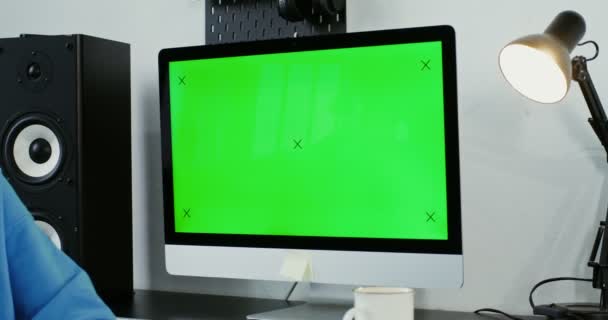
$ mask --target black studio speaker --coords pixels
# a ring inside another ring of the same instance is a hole
[[[54,36],[24,35],[18,38],[0,39],[0,166],[4,174],[35,218],[37,223],[56,245],[88,272],[99,294],[106,302],[125,299],[131,296],[133,291],[132,250],[131,124],[130,71],[130,48],[128,44],[82,35]]]

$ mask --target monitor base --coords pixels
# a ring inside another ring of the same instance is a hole
[[[346,312],[351,306],[344,304],[345,305],[335,304],[317,304],[308,303],[300,305],[273,311],[246,316],[248,320],[332,320],[341,319]]]

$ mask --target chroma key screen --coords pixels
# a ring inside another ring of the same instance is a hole
[[[448,239],[442,50],[442,42],[417,43],[178,61],[169,63],[171,133],[175,224],[175,233],[185,233],[443,240]]]

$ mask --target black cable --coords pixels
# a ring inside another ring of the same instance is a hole
[[[543,285],[551,282],[564,281],[577,281],[592,282],[592,279],[583,278],[567,277],[559,277],[555,278],[551,278],[541,281],[534,286],[530,292],[529,297],[529,301],[530,305],[534,311],[535,305],[533,299],[533,294],[536,290],[537,289]]]
[[[596,51],[595,55],[593,57],[589,58],[585,58],[585,60],[590,61],[591,61],[597,58],[599,54],[599,45],[594,41],[588,41],[578,44],[578,46],[582,46],[587,44],[591,44],[595,47]]]
[[[552,282],[563,281],[577,281],[592,282],[592,279],[583,278],[567,277],[558,277],[556,278],[551,278],[543,280],[538,283],[531,289],[529,297],[529,301],[532,308],[534,311],[535,305],[533,299],[533,294],[537,289],[545,284]],[[482,313],[493,313],[502,315],[512,320],[524,320],[497,309],[487,308],[483,308],[474,311],[475,315],[476,314],[482,315]],[[571,312],[567,315],[578,320],[583,320],[582,316],[576,313]]]
[[[483,315],[480,313],[494,313],[502,315],[510,319],[515,320],[524,320],[521,318],[519,318],[511,315],[502,311],[496,309],[488,308],[483,308],[481,309],[475,310],[474,313],[476,314]]]
[[[288,302],[289,300],[289,299],[293,293],[298,284],[297,280],[296,282],[294,282],[291,288],[290,289],[290,290],[284,300]]]

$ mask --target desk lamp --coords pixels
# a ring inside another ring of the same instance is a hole
[[[594,86],[586,63],[596,58],[599,52],[597,43],[590,41],[581,44],[594,44],[597,53],[591,58],[579,56],[570,59],[570,54],[582,38],[586,28],[584,18],[573,10],[559,13],[543,33],[525,36],[510,43],[500,51],[499,62],[502,73],[508,82],[521,94],[540,103],[554,103],[563,99],[569,90],[571,80],[578,82],[591,114],[589,123],[608,154],[608,121]],[[533,306],[534,313],[554,317],[569,316],[588,319],[608,319],[608,237],[603,237],[606,221],[601,221],[587,266],[593,268],[592,286],[600,291],[600,304],[554,304],[542,306]],[[595,260],[599,249],[600,250],[599,263]]]

